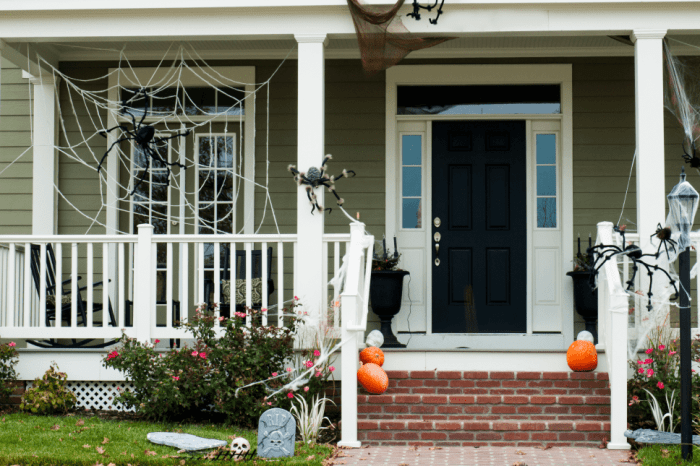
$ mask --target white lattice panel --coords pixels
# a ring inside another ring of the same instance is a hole
[[[117,386],[122,390],[130,391],[132,388],[132,383],[123,381],[118,382],[82,381],[69,381],[66,386],[75,393],[77,400],[77,406],[87,409],[104,410],[133,411],[133,409],[129,410],[119,403],[113,404],[113,400],[118,395]]]

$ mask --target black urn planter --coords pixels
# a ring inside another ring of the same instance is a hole
[[[573,279],[574,289],[574,303],[576,311],[585,321],[586,330],[593,334],[595,343],[599,342],[596,327],[598,316],[598,289],[592,290],[590,283],[590,272],[586,271],[571,271],[566,274]]]
[[[391,324],[393,317],[400,311],[402,298],[403,278],[410,273],[404,270],[392,271],[372,271],[370,286],[370,301],[373,312],[378,316],[381,322],[381,326],[380,330],[384,338],[383,348],[405,348],[406,346],[398,341],[391,329]]]

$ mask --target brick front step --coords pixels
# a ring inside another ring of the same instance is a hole
[[[384,395],[371,395],[361,391],[358,397],[359,439],[366,443],[377,445],[504,445],[518,446],[551,445],[596,446],[609,435],[610,402],[607,373],[529,372],[465,372],[389,371],[390,387]]]

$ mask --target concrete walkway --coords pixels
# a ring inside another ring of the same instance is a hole
[[[554,447],[545,450],[533,447],[417,447],[395,446],[379,446],[356,449],[342,449],[332,463],[333,465],[362,466],[388,465],[399,466],[530,466],[618,466],[630,457],[630,452],[626,450],[612,450],[592,448]]]

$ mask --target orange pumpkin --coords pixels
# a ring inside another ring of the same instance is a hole
[[[360,383],[365,390],[372,394],[382,394],[388,387],[389,380],[387,374],[379,365],[372,363],[368,363],[361,366],[357,373],[359,383]]]
[[[363,364],[372,363],[382,366],[384,362],[384,353],[378,347],[370,346],[361,351],[360,356],[360,360]]]
[[[597,365],[597,352],[593,343],[585,340],[577,340],[572,343],[568,349],[567,354],[567,363],[573,371],[592,371],[596,369]]]

